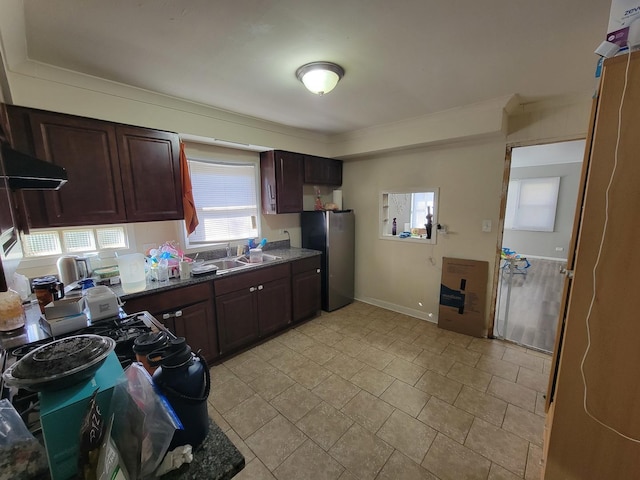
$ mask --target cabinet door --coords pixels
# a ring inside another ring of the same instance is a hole
[[[294,322],[309,318],[317,315],[321,308],[321,281],[320,268],[318,268],[299,273],[292,277],[292,300],[293,320]]]
[[[34,111],[29,114],[31,128],[33,135],[35,154],[40,158],[65,168],[68,174],[68,182],[59,191],[43,192],[44,206],[46,210],[46,219],[39,219],[35,214],[30,217],[30,227],[67,226],[124,222],[126,218],[115,132],[115,127],[111,124],[97,120],[38,111]],[[39,209],[42,205],[29,204],[27,210]]]
[[[257,287],[248,287],[237,291],[218,296],[215,299],[219,333],[220,350],[221,356],[248,344],[258,338],[258,322],[256,298],[254,294]]]
[[[318,185],[327,185],[340,186],[342,183],[342,161],[328,158],[306,155],[304,158],[304,183]]]
[[[187,343],[191,348],[194,353],[201,349],[201,355],[210,363],[214,361],[219,355],[217,332],[212,301],[203,301],[180,310],[181,315],[175,314],[175,334],[186,339]]]
[[[261,173],[262,183],[263,213],[267,214],[296,213],[303,211],[303,156],[297,153],[282,151],[269,151],[261,153]]]
[[[128,222],[172,220],[183,218],[182,195],[179,156],[179,139],[177,134],[136,127],[117,126],[116,131],[127,218]]]
[[[258,285],[257,289],[258,303],[258,312],[260,337],[264,337],[287,326],[291,321],[291,288],[289,278],[284,278]]]

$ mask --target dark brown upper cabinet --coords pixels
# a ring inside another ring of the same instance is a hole
[[[303,211],[303,200],[304,160],[303,155],[279,150],[261,152],[260,157],[262,189],[262,213],[267,214],[296,213]]]
[[[342,161],[333,159],[320,157],[309,155],[304,155],[304,184],[340,186],[342,183]]]
[[[174,133],[123,125],[82,117],[7,105],[4,110],[8,119],[12,147],[67,169],[68,181],[59,191],[42,192],[30,191],[21,192],[28,228],[39,228],[183,219],[181,186],[179,164],[179,136]]]

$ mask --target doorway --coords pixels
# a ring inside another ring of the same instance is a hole
[[[502,237],[502,252],[497,280],[494,325],[494,336],[528,347],[551,353],[554,347],[568,250],[571,238],[585,146],[585,139],[548,144],[513,147],[510,152],[510,167]]]

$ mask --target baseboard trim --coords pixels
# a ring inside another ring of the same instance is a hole
[[[426,321],[436,324],[438,323],[437,312],[430,317],[429,314],[424,312],[399,305],[369,297],[356,297],[355,300],[375,306],[379,307]]]

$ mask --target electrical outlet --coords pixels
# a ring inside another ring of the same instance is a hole
[[[279,235],[284,235],[285,230],[283,229],[279,229],[278,231]]]
[[[482,225],[482,231],[487,233],[490,232],[491,232],[492,226],[492,221],[490,220],[483,220]]]
[[[557,247],[556,246],[555,251],[561,252],[564,251],[564,248],[562,247]]]

